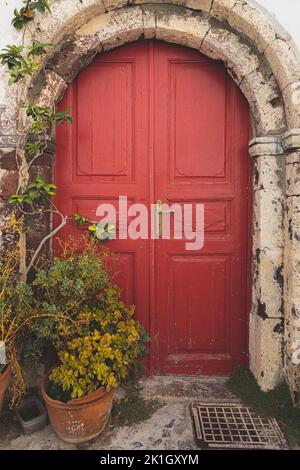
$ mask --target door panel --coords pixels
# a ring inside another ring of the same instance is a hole
[[[247,105],[223,67],[194,51],[162,44],[156,52],[155,100],[155,198],[171,204],[204,203],[205,233],[204,248],[200,251],[186,251],[185,240],[161,239],[156,242],[156,297],[155,322],[156,340],[155,369],[162,373],[229,374],[236,365],[245,360],[246,332],[246,311],[247,219],[247,150],[249,122]]]
[[[161,111],[167,112],[169,138],[170,180],[176,180],[177,183],[188,184],[207,177],[218,178],[224,177],[225,167],[225,127],[226,101],[224,91],[226,84],[226,77],[218,64],[202,60],[201,56],[196,58],[193,52],[181,54],[169,51],[169,55],[166,59],[161,51],[157,56],[158,64],[157,71],[165,70],[167,80],[163,82],[166,87],[167,109]]]
[[[150,372],[165,374],[229,374],[236,366],[246,363],[247,295],[248,218],[249,161],[247,147],[249,136],[249,114],[247,104],[221,64],[217,63],[190,49],[158,42],[141,42],[99,55],[90,66],[86,68],[70,86],[61,105],[61,110],[70,105],[74,121],[72,126],[62,125],[57,132],[56,182],[59,188],[56,203],[65,214],[71,215],[78,212],[96,221],[96,209],[101,202],[113,203],[118,211],[118,196],[127,195],[129,205],[136,202],[149,205],[159,199],[167,204],[204,204],[205,243],[202,250],[187,251],[184,238],[180,240],[184,228],[177,226],[173,234],[175,216],[171,215],[171,239],[141,240],[113,240],[106,245],[118,255],[119,264],[116,280],[121,287],[124,302],[135,303],[138,317],[152,333]],[[62,237],[82,235],[83,231],[70,221],[63,231]],[[195,229],[195,217],[191,227]]]
[[[85,69],[69,87],[61,105],[61,110],[70,105],[74,122],[72,126],[62,125],[57,131],[58,146],[55,173],[58,187],[57,204],[64,213],[70,215],[77,213],[83,214],[93,220],[97,220],[96,209],[102,203],[112,203],[116,208],[118,221],[118,197],[125,194],[128,198],[128,204],[137,203],[149,204],[149,189],[148,128],[147,124],[149,111],[148,57],[143,44],[134,44],[97,57],[90,66]],[[115,240],[106,245],[119,255],[119,261],[116,280],[122,290],[123,301],[136,304],[138,318],[149,328],[149,240]],[[83,235],[84,230],[70,221],[60,235],[64,238],[71,234],[76,236]],[[117,233],[119,233],[119,224],[116,225]]]

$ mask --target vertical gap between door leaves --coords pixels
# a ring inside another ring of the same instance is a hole
[[[152,203],[154,203],[155,194],[154,181],[154,76],[155,72],[154,65],[155,44],[152,40],[149,44],[149,50],[148,57],[149,65],[148,69],[149,77],[149,149],[149,198],[150,208]],[[150,236],[149,263],[150,268],[149,283],[149,291],[150,295],[149,304],[149,323],[151,340],[150,341],[150,350],[149,371],[151,375],[154,373],[155,367],[155,288],[155,240]]]

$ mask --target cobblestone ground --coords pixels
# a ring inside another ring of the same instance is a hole
[[[6,412],[0,418],[0,449],[19,450],[23,449],[42,450],[74,449],[115,450],[131,449],[152,450],[183,450],[198,449],[194,437],[189,408],[190,403],[199,399],[209,401],[219,400],[237,401],[226,388],[224,379],[172,378],[156,377],[142,380],[143,394],[147,397],[160,399],[162,406],[151,418],[141,423],[127,427],[115,427],[110,423],[103,435],[87,443],[76,445],[67,444],[58,438],[49,425],[42,430],[27,436],[23,435],[15,419]]]

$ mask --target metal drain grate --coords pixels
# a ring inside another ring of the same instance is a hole
[[[201,448],[209,448],[264,449],[283,449],[287,447],[285,439],[276,419],[262,418],[257,415],[249,408],[238,404],[218,403],[202,403],[198,402],[191,405],[191,410],[198,442]]]

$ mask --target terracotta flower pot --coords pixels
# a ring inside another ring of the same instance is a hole
[[[0,411],[1,413],[2,405],[5,393],[8,387],[11,375],[11,370],[10,366],[7,366],[3,373],[0,374]]]
[[[47,407],[49,418],[52,426],[59,437],[65,441],[71,443],[79,443],[87,441],[96,437],[103,431],[108,421],[111,411],[114,394],[114,389],[107,391],[103,387],[79,399],[73,399],[66,403],[50,398],[45,390],[47,379],[42,384],[42,395]]]

